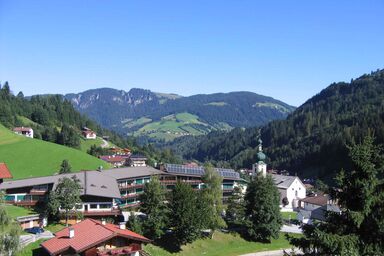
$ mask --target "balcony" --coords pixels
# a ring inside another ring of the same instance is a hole
[[[48,188],[47,190],[37,189],[31,189],[29,194],[32,195],[44,195],[48,192]]]
[[[100,248],[97,253],[97,256],[118,255],[129,255],[133,253],[137,252],[141,250],[141,245],[139,244],[134,244],[127,246],[123,247],[119,247],[111,249],[104,249],[100,250]]]
[[[134,203],[129,203],[121,205],[118,206],[122,209],[133,207],[136,207],[140,205],[142,203],[138,202],[132,202]]]
[[[7,200],[6,203],[11,204],[18,206],[34,206],[39,202],[36,200],[31,200],[15,201],[11,201]]]
[[[110,210],[96,210],[82,211],[83,216],[114,216],[122,214],[120,209],[112,209]]]
[[[119,185],[119,189],[121,190],[124,189],[139,188],[143,188],[144,186],[144,184],[137,184],[133,183],[131,184],[123,185]]]
[[[134,194],[123,195],[122,198],[125,199],[132,198],[136,198],[140,196],[140,194],[143,194],[141,193],[132,193]]]
[[[202,180],[180,180],[178,181],[182,182],[192,185],[197,185],[203,183]],[[160,180],[161,184],[166,185],[173,185],[177,183],[177,180]]]

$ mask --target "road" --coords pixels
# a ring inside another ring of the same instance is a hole
[[[238,256],[283,256],[285,251],[288,254],[292,252],[292,249],[286,249],[284,250],[280,250],[268,251],[253,253],[246,254],[240,255]],[[296,253],[300,253],[300,251],[295,250],[294,252]]]
[[[302,234],[302,230],[300,226],[296,225],[283,225],[281,229],[281,232],[290,233]]]
[[[108,148],[109,146],[109,142],[104,139],[102,139],[103,143],[102,141],[101,148]]]

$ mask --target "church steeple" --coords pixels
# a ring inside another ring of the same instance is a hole
[[[262,173],[262,174],[264,177],[266,176],[267,166],[265,162],[266,156],[263,152],[261,136],[259,130],[259,134],[258,137],[259,137],[258,141],[259,143],[258,148],[257,159],[257,163],[253,164],[253,174]]]

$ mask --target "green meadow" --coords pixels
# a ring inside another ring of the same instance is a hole
[[[274,239],[269,243],[264,243],[248,241],[244,239],[238,234],[216,232],[213,239],[206,238],[204,239],[199,239],[193,243],[182,246],[181,251],[172,253],[162,248],[162,247],[151,244],[146,245],[144,249],[152,255],[161,256],[193,256],[197,255],[214,256],[219,256],[223,255],[228,256],[233,256],[250,253],[291,248],[291,246],[286,238],[284,233],[281,233],[278,239]]]
[[[40,140],[27,138],[20,135],[15,134],[0,124],[0,162],[5,162],[13,175],[14,179],[18,179],[31,177],[52,175],[58,172],[61,162],[65,159],[69,160],[73,171],[79,171],[83,169],[90,170],[94,170],[101,166],[105,168],[111,167],[103,161],[79,150]]]

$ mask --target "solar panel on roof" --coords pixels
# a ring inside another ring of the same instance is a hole
[[[171,173],[187,174],[192,175],[196,175],[200,176],[204,175],[205,171],[203,167],[200,166],[196,167],[192,167],[174,164],[167,164],[166,166],[166,170]],[[215,168],[215,169],[222,177],[233,178],[238,178],[240,177],[239,173],[238,173],[232,169],[219,168]]]

